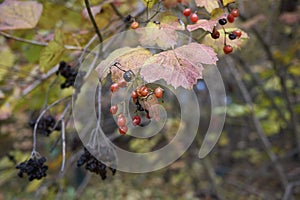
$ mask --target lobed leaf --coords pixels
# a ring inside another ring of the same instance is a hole
[[[150,51],[144,48],[140,47],[133,48],[127,47],[123,47],[125,48],[121,48],[114,51],[104,60],[97,66],[96,70],[100,75],[101,79],[104,79],[107,75],[109,71],[106,69],[111,66],[116,62],[119,62],[123,70],[132,70],[133,72],[137,72],[138,70],[151,55],[152,55]],[[112,75],[112,79],[115,83],[116,82],[120,81],[122,78],[123,72],[120,70],[112,66],[111,71]]]
[[[146,61],[142,67],[141,74],[147,82],[152,82],[160,79],[164,79],[167,83],[173,85],[175,88],[180,86],[191,89],[193,85],[196,84],[198,79],[202,78],[203,64],[216,64],[217,58],[216,54],[213,49],[204,45],[196,43],[191,43],[172,50],[162,52],[153,56]]]
[[[45,47],[41,53],[40,60],[40,68],[42,72],[45,72],[46,71],[58,63],[59,63],[60,60],[64,52],[63,36],[61,30],[59,29],[57,29],[55,33],[55,35],[54,40],[50,41],[48,45],[48,46]]]

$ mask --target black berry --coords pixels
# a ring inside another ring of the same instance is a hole
[[[126,82],[127,82],[131,81],[134,75],[132,71],[131,70],[127,70],[129,71],[124,72],[123,77]]]
[[[232,40],[236,39],[237,37],[237,35],[233,33],[230,33],[229,35],[229,39]]]
[[[219,24],[221,25],[225,25],[227,22],[228,21],[224,18],[220,19],[219,20]]]
[[[29,182],[35,179],[39,180],[47,175],[46,172],[48,170],[48,166],[44,165],[45,161],[46,163],[46,158],[44,157],[39,158],[35,157],[33,157],[28,160],[29,161],[25,161],[17,165],[16,168],[19,169],[18,176],[22,178],[24,173],[28,175]]]
[[[84,149],[84,153],[82,154],[77,162],[77,166],[80,167],[84,165],[85,163],[85,169],[86,169],[92,172],[100,175],[102,179],[102,180],[106,179],[107,175],[106,176],[107,170],[107,166],[94,157],[85,147]],[[116,169],[112,168],[113,167],[108,167],[114,176],[115,172],[116,174]]]

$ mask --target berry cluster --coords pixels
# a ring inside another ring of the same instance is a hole
[[[48,166],[44,165],[45,161],[46,163],[46,159],[45,157],[37,158],[35,156],[26,161],[25,161],[16,166],[17,169],[19,169],[18,176],[22,178],[23,177],[23,173],[26,173],[29,177],[29,181],[31,181],[35,179],[39,180],[43,177],[46,177],[46,171],[48,170]]]
[[[57,130],[61,130],[61,125],[59,122],[56,127],[54,127],[56,123],[56,119],[51,115],[46,115],[48,116],[43,116],[40,120],[37,126],[37,133],[42,134],[46,136],[48,136],[53,132],[51,131]],[[33,130],[36,123],[36,120],[32,119],[29,121],[29,125]]]
[[[224,26],[225,24],[226,26],[227,22],[232,23],[234,22],[235,18],[239,16],[238,9],[232,9],[225,19],[223,18],[219,19],[218,23],[223,27],[224,35],[225,35],[224,39],[224,43],[223,52],[226,54],[228,54],[232,52],[233,51],[233,47],[230,45],[226,44],[226,39],[227,35],[230,40],[234,40],[241,37],[242,33],[240,30],[234,30],[233,32],[229,32],[231,33],[225,31]],[[220,32],[214,26],[213,32],[212,30],[211,37],[214,39],[218,39],[220,36]]]
[[[189,8],[187,8],[183,10],[183,15],[190,18],[191,22],[196,23],[198,20],[199,19],[197,13],[196,12],[192,13],[192,10]]]
[[[106,170],[107,166],[98,160],[91,154],[90,153],[85,147],[84,149],[84,153],[82,154],[77,162],[77,166],[80,167],[85,164],[85,168],[90,171],[94,173],[98,174],[101,176],[102,180],[106,179],[107,176],[106,175],[107,171]],[[109,167],[109,168],[114,176],[115,172],[116,174],[116,169]]]
[[[61,87],[62,89],[67,88],[71,86],[74,86],[74,83],[78,74],[78,70],[73,67],[70,66],[70,65],[63,61],[62,60],[59,64],[59,68],[56,74],[59,75],[59,74],[63,76],[65,78],[65,82],[61,84]]]

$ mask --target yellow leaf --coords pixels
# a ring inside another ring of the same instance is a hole
[[[147,8],[151,8],[159,1],[157,0],[143,0],[143,3],[147,6],[149,7]]]
[[[5,2],[0,5],[0,30],[6,30],[25,29],[34,28],[36,25],[41,15],[43,8],[43,7],[40,3],[32,1],[25,1],[27,2],[20,1],[16,1],[6,0]]]
[[[231,3],[235,3],[235,0],[223,0],[223,5],[226,6]]]
[[[220,8],[216,8],[212,10],[211,15],[211,20],[215,20],[220,18],[224,13],[224,10]]]
[[[49,42],[48,46],[44,48],[42,52],[41,51],[40,62],[40,68],[42,72],[44,72],[48,70],[58,63],[59,63],[60,60],[64,52],[63,37],[62,33],[60,29],[57,29],[55,33],[55,36],[53,41]]]
[[[1,48],[0,46],[0,58],[6,58],[4,59],[0,59],[0,69],[3,69],[1,70],[0,71],[0,82],[4,76],[5,78],[5,76],[9,70],[10,67],[14,64],[15,58],[14,54],[13,53],[10,49],[10,48],[6,46],[2,46]]]
[[[195,0],[195,1],[197,5],[197,6],[202,7],[204,7],[210,14],[214,9],[219,8],[218,0]]]
[[[30,182],[26,188],[26,192],[28,192],[28,193],[36,191],[38,189],[42,182],[42,180],[34,180]]]

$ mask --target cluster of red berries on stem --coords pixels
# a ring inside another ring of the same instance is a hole
[[[187,8],[183,10],[183,15],[190,18],[191,22],[196,23],[198,20],[199,19],[197,14],[195,11],[193,14],[191,8]]]
[[[230,45],[226,43],[226,39],[227,35],[230,40],[234,40],[241,37],[242,33],[240,30],[235,30],[232,32],[226,32],[224,28],[224,26],[228,23],[226,22],[233,23],[235,19],[235,18],[239,16],[239,13],[237,8],[235,8],[230,11],[226,18],[223,18],[219,19],[218,23],[223,27],[224,35],[225,35],[224,39],[224,43],[223,52],[226,54],[228,54],[232,52],[233,51],[233,47]],[[212,30],[211,37],[214,39],[218,39],[220,36],[220,32],[214,26],[213,32]]]

